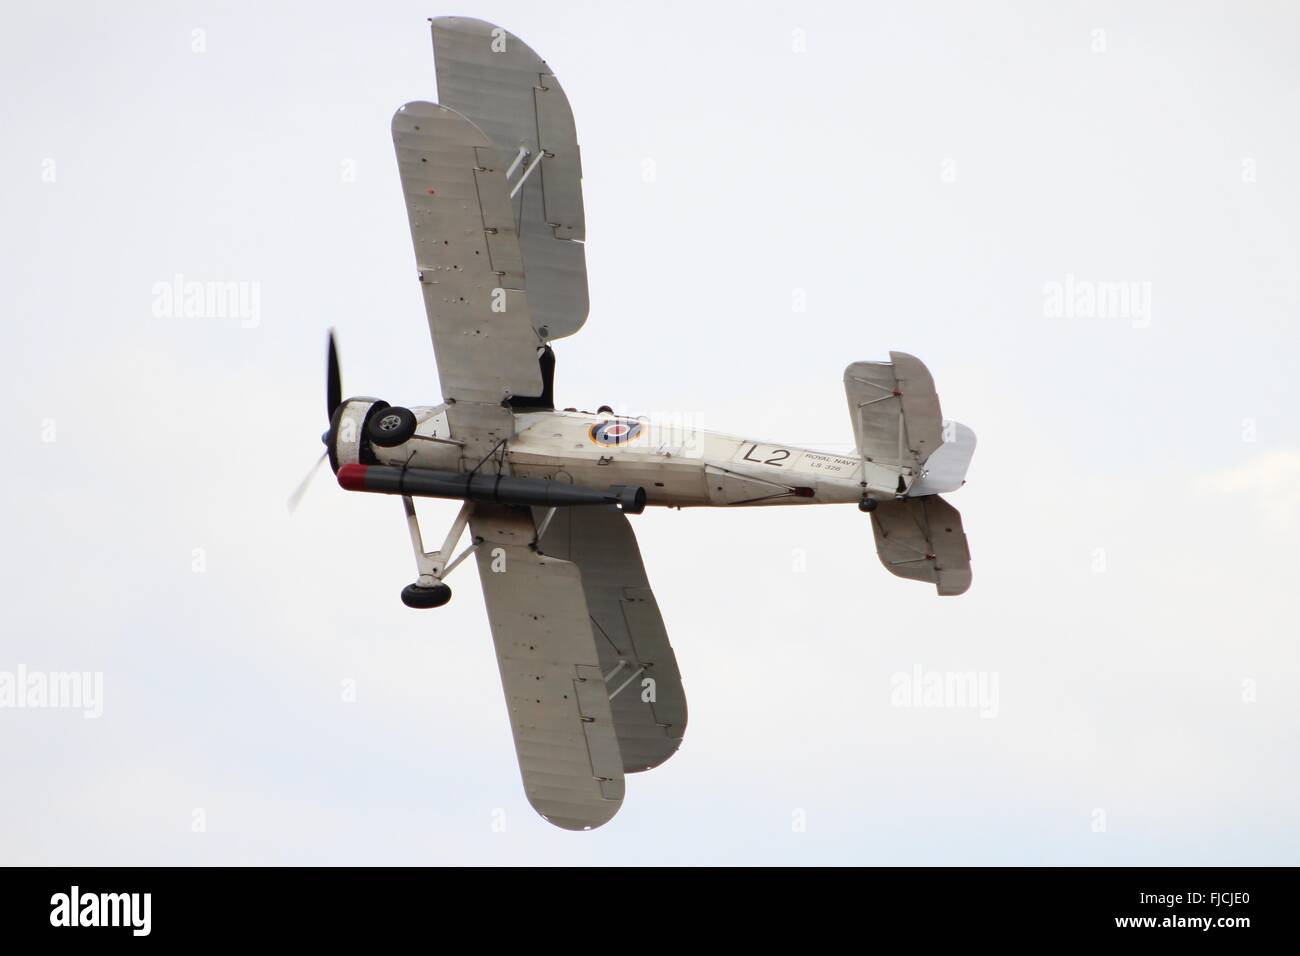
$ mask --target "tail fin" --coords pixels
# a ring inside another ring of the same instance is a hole
[[[955,491],[963,485],[976,445],[976,436],[972,429],[958,422],[944,422],[944,443],[925,461],[921,476],[908,487],[908,495],[915,497]]]

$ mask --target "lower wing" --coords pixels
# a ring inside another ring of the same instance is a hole
[[[610,820],[621,805],[624,794],[623,765],[602,663],[577,564],[537,553],[531,546],[537,530],[528,509],[477,503],[469,525],[477,545],[477,561],[526,795],[531,805],[552,824],[571,830],[592,829]]]

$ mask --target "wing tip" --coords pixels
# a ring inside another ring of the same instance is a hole
[[[968,569],[954,571],[940,571],[936,587],[937,594],[942,597],[951,596],[956,596],[966,593],[972,584],[973,573]]]
[[[416,131],[433,133],[435,129],[421,130],[414,121],[433,121],[436,129],[437,123],[452,124],[442,126],[441,130],[444,137],[454,137],[453,129],[458,125],[466,131],[464,144],[482,148],[492,146],[492,142],[479,126],[462,113],[453,108],[425,100],[414,100],[397,107],[390,121],[390,130],[395,139],[400,134],[405,136]],[[411,121],[411,129],[407,129],[403,124]]]
[[[542,799],[535,800],[529,795],[529,803],[542,819],[556,827],[575,832],[583,832],[597,829],[610,821],[618,812],[622,805],[622,799],[604,801],[600,804],[585,804],[579,807],[571,805],[565,806],[558,806],[549,801]]]

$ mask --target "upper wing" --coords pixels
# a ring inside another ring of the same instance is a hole
[[[959,512],[938,495],[881,501],[871,513],[873,529],[879,557],[887,569],[897,576],[934,583],[939,595],[959,595],[969,588],[972,578],[969,548]]]
[[[598,650],[612,697],[611,705],[625,772],[645,771],[663,762],[679,748],[686,727],[687,709],[680,671],[642,561],[633,530],[626,516],[615,508],[579,507],[557,509],[541,540],[542,552],[574,562],[580,569],[590,617],[595,626]]]
[[[495,404],[512,395],[537,396],[544,388],[537,357],[539,340],[529,317],[529,304],[524,292],[522,261],[504,174],[490,140],[474,124],[452,109],[425,102],[412,102],[399,109],[392,119],[392,131],[424,298],[444,397],[458,401]]]
[[[532,321],[543,341],[571,335],[585,324],[589,308],[585,258],[585,220],[581,188],[581,165],[572,111],[564,91],[543,60],[521,40],[501,28],[481,20],[461,17],[444,17],[431,20],[439,100],[474,121],[494,143],[514,194],[513,208],[528,285]]]
[[[623,766],[606,684],[577,564],[537,553],[529,547],[536,533],[532,515],[525,509],[477,503],[469,523],[477,544],[477,560],[526,794],[533,807],[550,822],[569,830],[591,829],[608,821],[619,810],[624,794]]]

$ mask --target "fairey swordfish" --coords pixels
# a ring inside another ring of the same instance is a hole
[[[514,35],[484,21],[455,17],[431,21],[440,105],[416,100],[396,110],[391,130],[444,401],[432,407],[398,407],[373,398],[344,398],[333,334],[328,347],[326,455],[343,489],[402,496],[419,574],[401,597],[412,608],[435,608],[451,599],[445,578],[472,553],[477,561],[527,799],[548,821],[566,829],[590,829],[609,821],[623,801],[625,774],[653,768],[677,751],[688,714],[680,673],[627,516],[648,507],[855,504],[870,515],[879,558],[894,575],[934,584],[940,595],[960,595],[971,582],[970,557],[959,513],[939,495],[961,487],[976,443],[970,428],[943,420],[931,373],[906,352],[849,365],[843,376],[857,453],[840,454],[662,424],[602,407],[594,413],[553,406],[554,341],[578,332],[589,314],[580,155],[569,100],[548,65]],[[412,499],[423,495],[464,501],[439,550],[427,553]],[[467,526],[472,540],[456,553]]]

